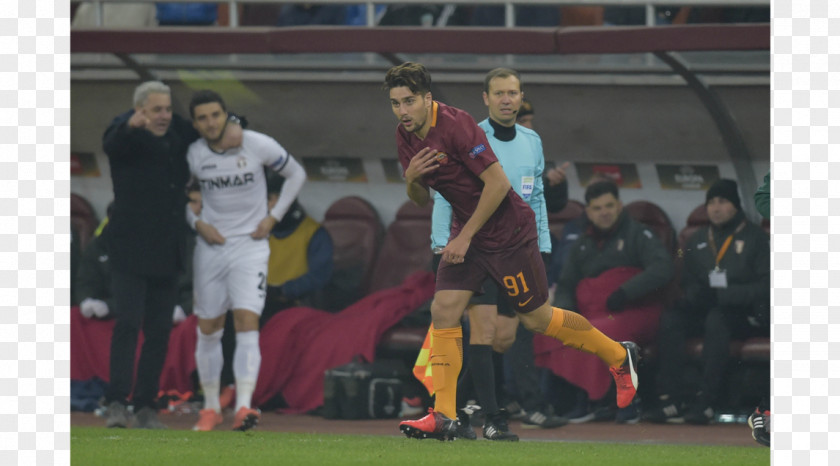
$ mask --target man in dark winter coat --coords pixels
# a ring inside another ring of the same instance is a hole
[[[670,258],[662,243],[650,229],[630,218],[619,199],[617,186],[612,181],[601,181],[588,186],[585,195],[587,222],[582,236],[573,247],[565,264],[558,282],[556,305],[568,309],[579,309],[575,291],[581,280],[601,275],[605,271],[619,267],[635,267],[643,271],[625,282],[609,295],[605,305],[611,311],[622,311],[628,304],[664,287],[672,276],[673,270]]]
[[[620,200],[617,186],[611,181],[598,181],[588,186],[585,195],[587,220],[580,238],[572,245],[558,282],[555,306],[576,311],[583,315],[610,337],[617,340],[632,340],[642,344],[653,341],[662,307],[656,298],[659,291],[663,290],[674,274],[672,260],[659,238],[648,228],[629,217]],[[574,410],[565,415],[573,422],[584,422],[595,418],[588,402],[603,399],[612,385],[610,380],[597,374],[596,362],[590,358],[557,348],[546,348],[541,344],[537,353],[537,363],[550,368],[557,375],[585,391]],[[632,404],[617,414],[617,422],[638,422],[639,416],[636,406]]]
[[[723,381],[728,358],[730,340],[757,336],[769,336],[770,270],[770,256],[769,235],[760,227],[748,221],[743,214],[737,186],[734,180],[720,179],[710,187],[706,195],[706,208],[710,223],[693,234],[685,245],[682,284],[683,295],[670,310],[664,313],[660,323],[658,352],[660,361],[658,387],[660,395],[659,405],[646,414],[646,418],[656,422],[664,422],[683,416],[684,406],[688,402],[688,410],[684,414],[685,423],[708,424],[713,418],[716,398]],[[684,391],[681,385],[685,360],[685,341],[687,336],[703,336],[703,373],[699,388],[693,400],[685,400],[680,396]]]

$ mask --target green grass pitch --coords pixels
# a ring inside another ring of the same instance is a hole
[[[699,446],[529,441],[514,443],[489,442],[484,440],[443,442],[432,440],[417,440],[394,436],[367,436],[289,433],[254,431],[245,433],[224,431],[198,432],[179,430],[152,431],[111,429],[95,427],[72,427],[71,432],[71,460],[74,465],[135,465],[153,466],[176,465],[182,466],[235,465],[393,465],[397,466],[449,464],[464,465],[569,465],[573,466],[602,465],[726,465],[741,466],[770,464],[770,450],[765,448],[717,446]]]

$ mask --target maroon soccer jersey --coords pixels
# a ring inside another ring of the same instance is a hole
[[[429,131],[423,140],[398,125],[396,132],[399,159],[404,171],[415,154],[426,147],[438,151],[437,160],[440,168],[422,177],[426,185],[439,192],[452,205],[453,217],[451,239],[457,235],[476,209],[484,184],[478,176],[490,165],[498,162],[482,129],[478,127],[473,118],[465,111],[434,101]],[[508,248],[536,235],[535,217],[533,211],[514,190],[510,189],[498,208],[472,239],[471,245],[481,250],[493,251]]]

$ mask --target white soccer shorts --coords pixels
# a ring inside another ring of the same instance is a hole
[[[193,286],[195,302],[194,312],[201,319],[214,319],[233,309],[245,309],[261,315],[265,303],[267,270],[270,251],[267,239],[255,240],[247,235],[227,238],[224,245],[208,245],[200,236],[197,240],[193,261],[194,269]]]

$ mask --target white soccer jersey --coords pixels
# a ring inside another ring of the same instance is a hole
[[[292,157],[279,143],[269,136],[250,130],[243,130],[243,142],[241,146],[219,154],[210,149],[206,140],[200,138],[189,147],[187,158],[191,172],[200,183],[202,198],[201,220],[215,227],[222,236],[229,237],[240,235],[250,235],[267,215],[267,190],[264,165],[282,174],[282,170]]]

